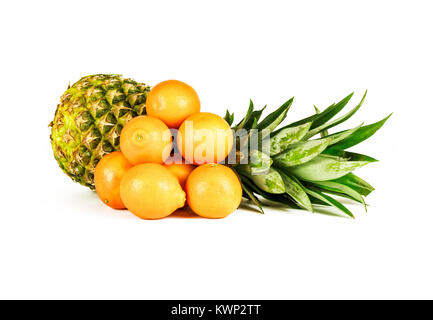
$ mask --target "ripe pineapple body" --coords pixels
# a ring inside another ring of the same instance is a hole
[[[106,154],[119,150],[119,141],[122,128],[129,120],[136,116],[145,114],[145,103],[150,87],[144,84],[136,82],[130,79],[125,79],[118,75],[107,75],[102,74],[83,77],[73,85],[62,95],[60,103],[57,108],[51,131],[51,142],[55,157],[61,169],[75,181],[94,190],[94,169],[101,158]]]

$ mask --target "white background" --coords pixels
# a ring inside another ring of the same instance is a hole
[[[433,24],[432,1],[89,1],[11,1],[2,3],[0,13],[1,129],[0,298],[113,298],[172,299],[354,298],[433,298],[432,146]],[[270,207],[263,216],[242,208],[224,220],[168,218],[158,221],[143,221],[125,211],[119,212],[104,206],[91,191],[73,182],[58,168],[51,151],[48,124],[52,119],[60,96],[67,87],[82,76],[95,73],[118,73],[152,85],[167,79],[179,79],[192,85],[200,95],[203,110],[223,115],[228,107],[239,116],[245,112],[250,97],[258,106],[266,104],[273,109],[292,96],[297,96],[288,121],[313,113],[313,104],[323,108],[355,90],[353,105],[360,99],[364,90],[369,90],[365,105],[343,128],[376,121],[394,112],[388,123],[372,138],[354,149],[382,160],[356,172],[377,188],[368,198],[369,208],[367,215],[361,206],[349,206],[356,214],[356,220]]]

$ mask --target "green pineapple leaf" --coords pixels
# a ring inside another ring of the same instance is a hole
[[[264,211],[259,199],[255,196],[253,191],[244,183],[242,183],[242,188],[245,193],[250,200],[257,206],[261,214],[264,214]]]
[[[237,170],[238,170],[247,174],[252,174],[254,175],[266,173],[270,168],[273,162],[271,158],[266,154],[258,150],[252,150],[249,155],[249,159],[248,164],[239,164],[236,166]]]
[[[299,209],[300,207],[289,198],[281,194],[274,194],[268,193],[264,191],[259,188],[247,177],[241,173],[240,175],[242,183],[248,186],[255,193],[256,193],[265,199],[273,202],[278,203],[290,208]]]
[[[329,150],[330,146],[335,144],[349,137],[359,129],[362,127],[362,124],[352,129],[347,130],[339,133],[328,135],[320,139],[327,139],[328,141],[328,148]]]
[[[255,129],[257,126],[257,124],[260,119],[263,112],[266,108],[267,106],[265,105],[262,109],[253,111],[249,120],[245,123],[244,128],[247,129]]]
[[[268,193],[275,194],[280,194],[285,193],[285,187],[284,182],[280,174],[274,169],[270,168],[267,173],[259,174],[255,175],[247,173],[243,171],[239,171],[245,175],[252,181],[262,190]]]
[[[378,162],[378,160],[367,155],[362,154],[358,153],[350,152],[342,150],[337,150],[330,148],[332,149],[327,149],[322,153],[325,154],[332,155],[350,161],[361,161],[374,162]]]
[[[234,120],[234,113],[232,113],[230,114],[229,110],[226,110],[226,113],[224,118],[227,123],[231,126]]]
[[[343,109],[347,104],[353,95],[355,93],[351,93],[339,102],[337,104],[333,104],[324,110],[319,114],[316,114],[290,124],[286,127],[292,127],[300,125],[309,122],[313,122],[311,129],[313,129],[322,125],[327,122]]]
[[[364,207],[367,212],[367,207],[363,197],[361,194],[354,190],[350,187],[340,183],[333,181],[317,181],[315,182],[310,182],[310,185],[313,185],[322,189],[324,189],[325,193],[330,191],[334,194],[339,195],[346,195],[351,199],[363,204]]]
[[[360,128],[354,133],[345,139],[336,144],[332,146],[332,149],[344,150],[362,142],[372,136],[376,131],[380,129],[389,118],[392,114],[392,113],[382,120],[372,124],[364,126]]]
[[[338,209],[344,213],[352,218],[354,218],[354,216],[349,209],[348,209],[342,204],[336,200],[329,196],[321,192],[317,188],[311,187],[306,189],[307,194],[319,200],[329,204],[330,205]]]
[[[306,140],[323,131],[329,129],[342,123],[352,117],[359,109],[363,104],[364,103],[367,92],[368,91],[366,91],[363,97],[358,105],[346,114],[345,115],[330,122],[327,122],[310,130],[304,138],[304,140]]]
[[[281,170],[278,170],[278,171],[283,179],[285,185],[286,191],[287,194],[293,198],[297,203],[297,204],[311,212],[313,211],[311,203],[309,198],[303,187],[298,182],[291,178]]]
[[[248,110],[246,115],[240,123],[238,123],[235,127],[235,131],[243,128],[245,124],[249,121],[252,115],[254,108],[254,106],[252,100],[250,100],[250,102]]]
[[[290,168],[290,172],[300,179],[308,181],[320,181],[333,180],[339,178],[356,169],[369,163],[368,161],[347,161],[338,157],[327,155],[319,155],[312,160],[306,163],[296,166]],[[314,141],[320,141],[319,139]]]
[[[258,124],[258,118],[253,118],[253,121],[250,127],[250,129],[256,129]],[[249,136],[251,136],[251,133],[249,133]]]
[[[332,181],[348,186],[359,193],[364,196],[368,196],[371,192],[375,190],[369,183],[352,173],[348,173],[348,174]]]
[[[268,130],[271,132],[284,120],[294,100],[294,97],[293,97],[287,101],[280,107],[275,111],[270,114],[258,124],[257,129],[262,130]]]
[[[284,168],[296,166],[307,163],[319,155],[325,150],[328,145],[328,141],[325,139],[318,139],[320,140],[315,140],[300,142],[294,145],[290,145],[288,149],[277,155],[273,157],[274,162],[277,166],[286,167]]]
[[[327,122],[331,119],[337,114],[345,107],[352,97],[354,93],[353,92],[347,96],[337,103],[332,105],[317,115],[317,117],[313,122],[311,129],[313,129],[322,125]]]
[[[328,130],[324,130],[321,132],[320,133],[321,138],[325,137],[329,135]],[[320,111],[315,105],[313,106],[316,112],[316,114],[320,114]]]
[[[320,200],[311,196],[309,196],[310,200],[311,203],[315,205],[329,206],[333,206],[332,205],[326,202]]]
[[[307,133],[312,123],[313,122],[307,122],[307,123],[294,127],[285,128],[281,130],[274,132],[269,140],[270,146],[270,155],[273,156],[285,150],[292,144],[299,142]]]
[[[317,189],[323,193],[330,195],[333,195],[344,198],[354,201],[363,205],[364,204],[351,197],[345,194],[338,192],[333,191],[323,188],[317,187]],[[364,207],[366,212],[367,212],[367,205],[366,203]],[[309,185],[312,186],[314,185]]]

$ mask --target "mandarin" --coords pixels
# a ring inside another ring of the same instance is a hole
[[[242,196],[242,188],[238,177],[229,167],[219,164],[207,164],[198,167],[192,171],[187,180],[186,184],[187,202],[190,208],[197,214],[206,218],[223,218],[227,216],[238,208],[241,202]]]
[[[159,164],[151,163],[147,163],[138,165],[130,169],[124,176],[121,181],[120,188],[120,192],[121,198],[127,209],[140,218],[145,219],[158,219],[163,218],[169,215],[179,208],[183,207],[185,203],[185,193],[182,189],[176,177],[166,168]]]
[[[159,119],[148,116],[139,116],[129,121],[122,130],[120,138],[120,148],[122,152],[131,164],[136,165],[142,163],[162,163],[169,157],[172,146],[172,136],[169,128]]]
[[[228,123],[222,118],[216,114],[204,112],[200,112],[189,116],[182,124],[177,135],[177,143],[179,150],[184,158],[188,161],[197,165],[209,163],[217,163],[223,161],[228,155],[232,149],[233,145],[233,133]]]
[[[173,163],[175,164],[164,164],[163,166],[165,167],[176,176],[183,190],[185,190],[185,187],[186,181],[189,175],[196,167],[195,165],[189,164],[179,164]]]
[[[100,199],[108,206],[115,209],[124,209],[125,207],[120,196],[120,181],[124,175],[132,166],[123,155],[121,152],[114,152],[104,156],[99,162],[95,169],[94,176],[95,185],[96,191]]]
[[[187,117],[194,113],[200,112],[200,100],[195,90],[187,84],[177,80],[169,80],[160,83],[153,87],[146,100],[146,111],[148,115],[158,118],[164,122],[171,128],[178,128]]]

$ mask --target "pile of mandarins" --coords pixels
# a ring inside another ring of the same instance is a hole
[[[111,153],[102,158],[95,170],[95,185],[98,196],[107,205],[116,209],[127,209],[137,216],[144,219],[159,219],[169,215],[188,204],[192,211],[205,218],[224,218],[238,208],[242,197],[242,189],[239,179],[232,169],[220,163],[227,157],[233,146],[233,133],[227,122],[219,116],[211,113],[200,112],[200,100],[194,89],[185,83],[173,79],[156,85],[148,95],[146,103],[147,115],[134,118],[125,125],[120,136],[120,151]],[[177,129],[175,140],[170,129]]]

